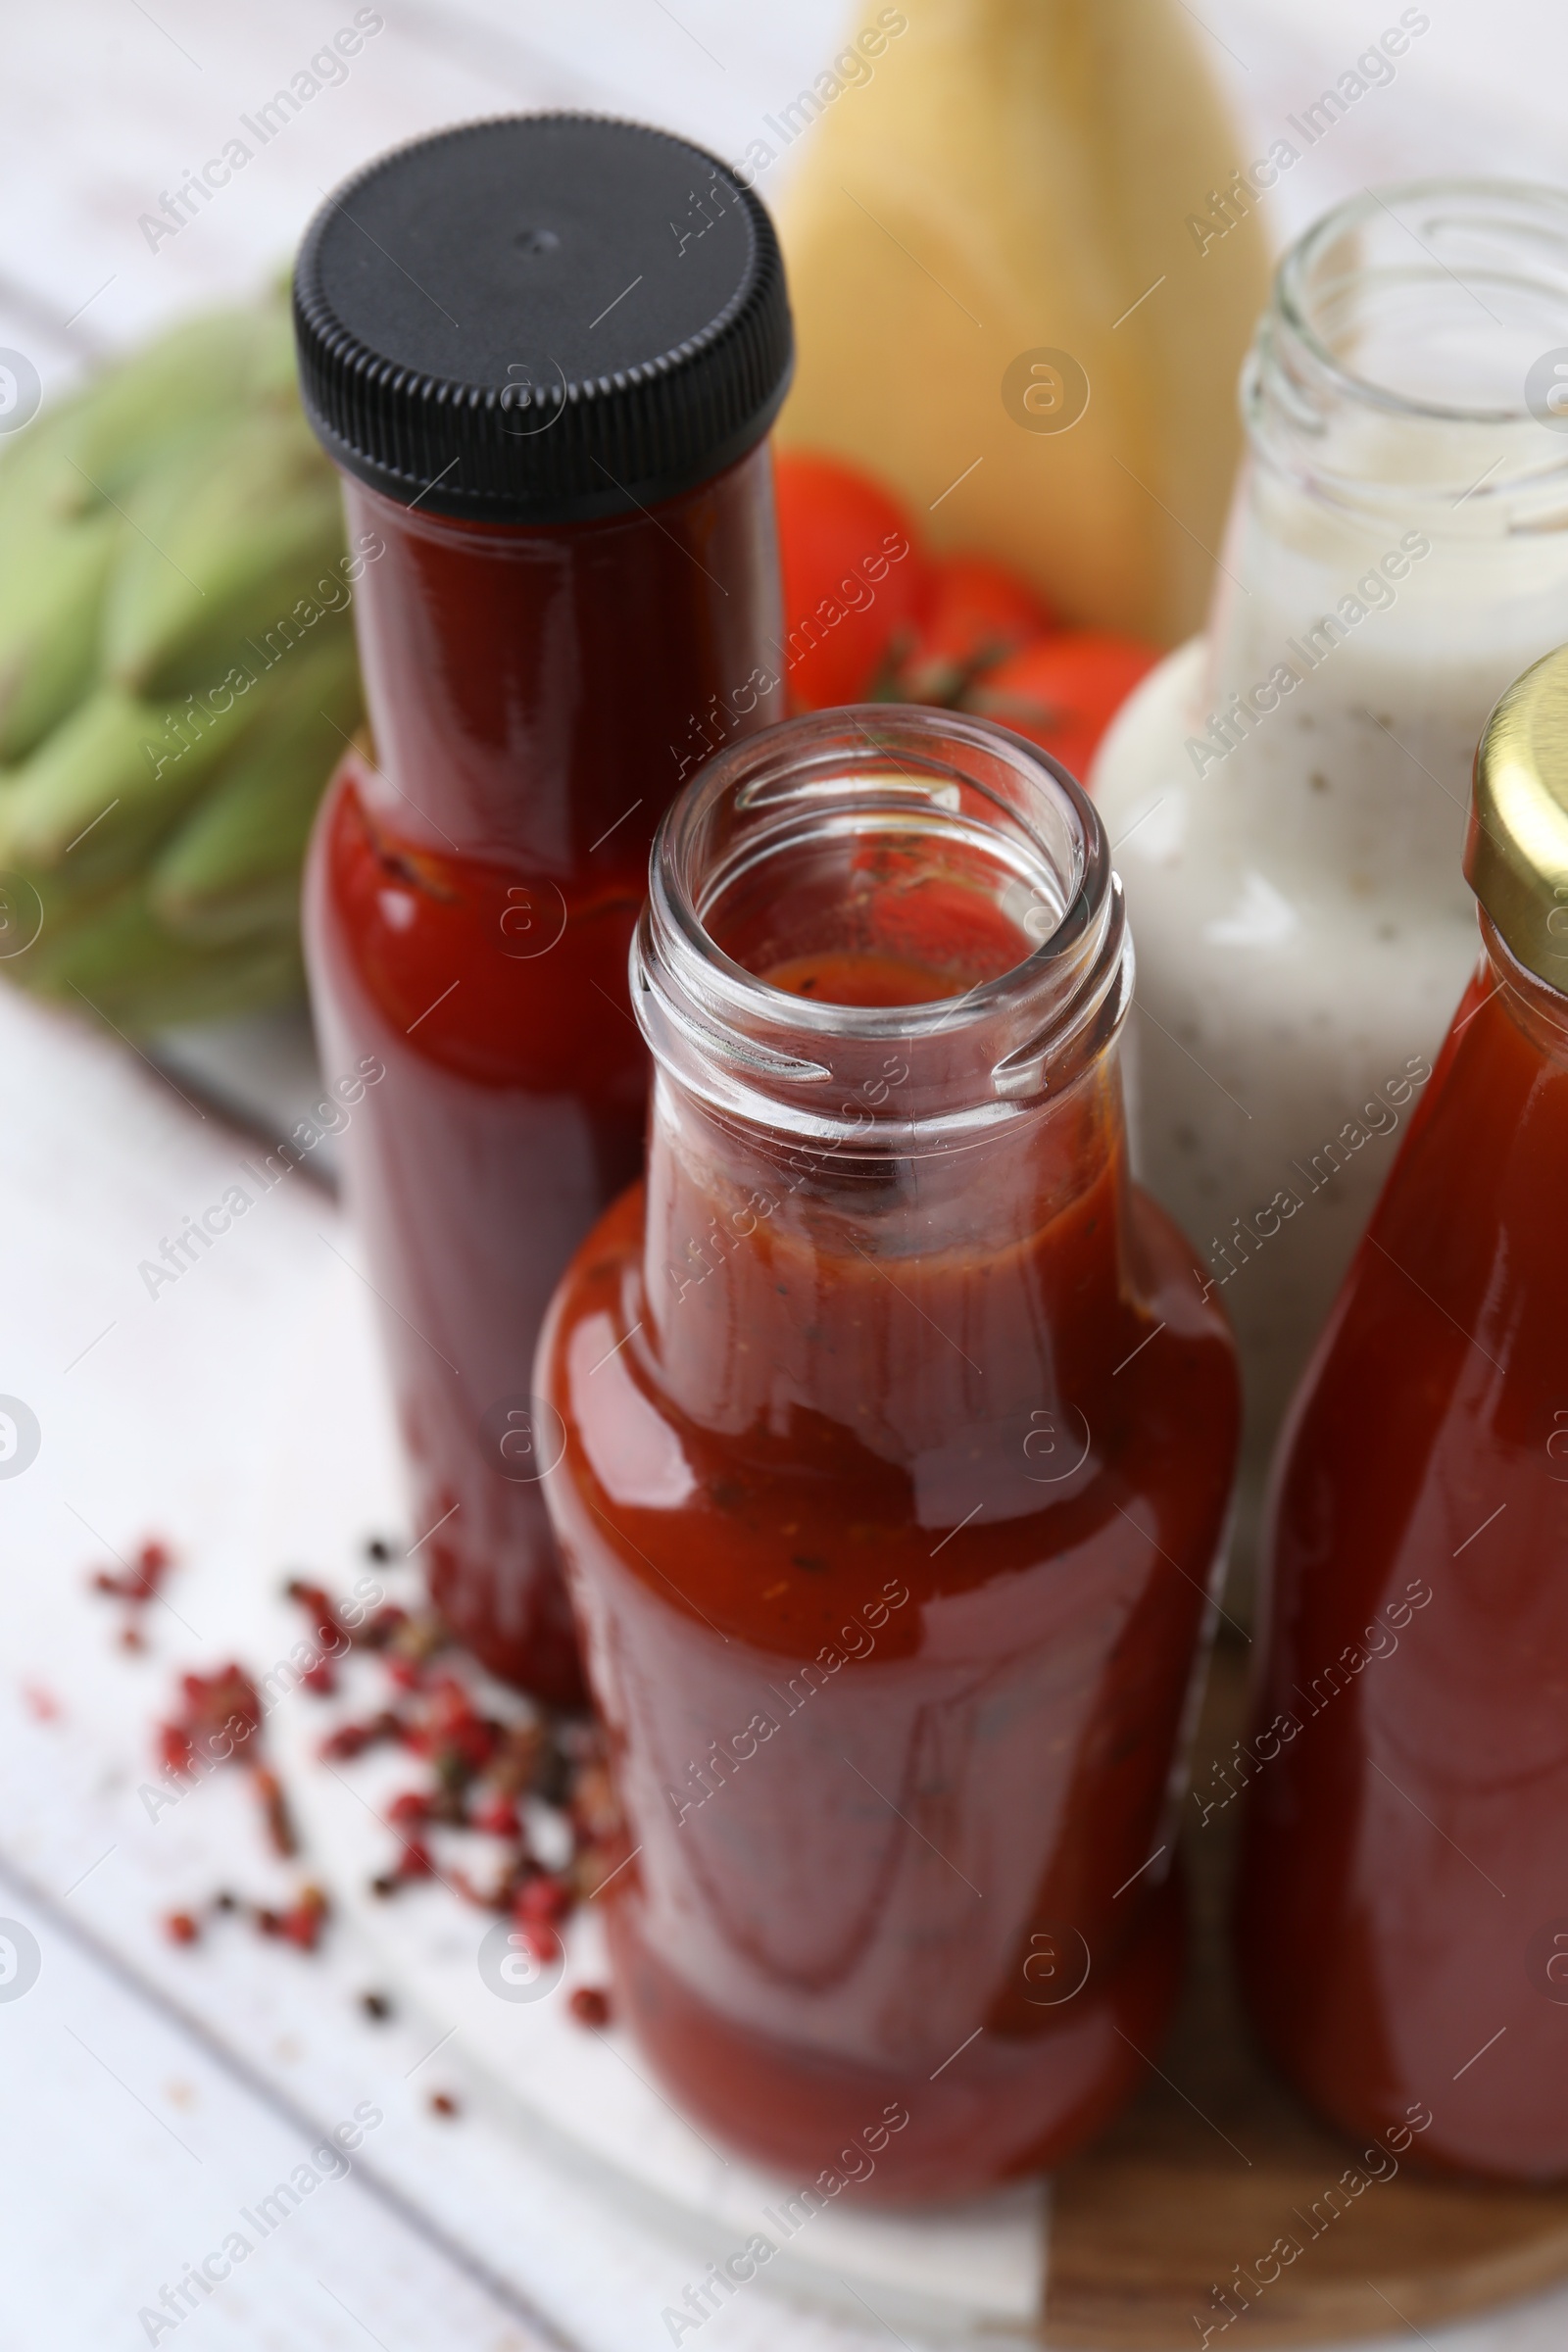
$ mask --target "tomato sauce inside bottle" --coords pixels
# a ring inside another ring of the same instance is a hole
[[[580,1698],[579,1663],[538,1481],[547,1466],[531,1417],[533,1345],[556,1278],[594,1215],[639,1172],[646,1110],[648,1059],[627,1001],[624,976],[654,823],[680,779],[670,749],[706,689],[750,655],[756,608],[692,589],[686,551],[695,543],[743,589],[766,557],[766,451],[661,515],[542,534],[509,560],[480,533],[412,518],[356,486],[349,512],[383,548],[361,608],[362,646],[380,757],[347,756],[320,817],[308,884],[308,934],[324,1064],[347,1069],[370,1054],[386,1068],[348,1139],[353,1204],[366,1236],[433,1597],[491,1668],[558,1702]],[[621,690],[576,710],[545,760],[561,663],[586,678],[617,670]],[[503,683],[510,707],[499,759],[486,737]],[[663,609],[664,624],[641,635],[629,625],[639,611]]]
[[[693,838],[704,812],[735,802],[728,865],[689,880],[703,943],[661,913],[660,857],[676,858],[678,809],[657,849],[654,911],[639,934],[634,993],[659,1060],[647,1184],[599,1222],[558,1294],[539,1365],[564,1457],[547,1483],[626,1821],[624,1861],[605,1892],[620,2006],[663,2082],[707,2132],[801,2178],[862,2181],[870,2197],[958,2196],[1058,2159],[1114,2112],[1153,2054],[1181,1966],[1179,1884],[1166,1820],[1235,1449],[1235,1361],[1223,1318],[1203,1299],[1189,1249],[1129,1179],[1114,1039],[1123,1007],[1119,901],[1100,838],[1083,854],[1094,880],[1044,912],[1050,889],[1021,888],[985,840],[995,808],[963,787],[968,834],[899,830],[858,802],[854,726],[841,713],[762,737],[714,766],[692,799]],[[950,735],[955,764],[1004,771],[1092,834],[1089,805],[978,721],[857,713],[906,766]],[[812,829],[828,788],[810,768],[792,841],[778,812],[794,760],[832,737],[848,772],[844,808]],[[746,855],[748,825],[774,826],[783,846]],[[1010,1098],[996,1073],[1045,1057]]]
[[[415,1477],[416,1525],[434,1599],[489,1666],[548,1698],[568,1703],[581,1696],[575,1642],[539,1492],[540,1460],[528,1388],[534,1339],[556,1276],[593,1213],[638,1173],[646,1112],[647,1063],[620,983],[638,906],[637,835],[604,881],[568,876],[566,888],[522,858],[459,857],[389,833],[368,803],[364,760],[346,759],[322,826],[314,926],[323,1058],[333,1067],[372,1054],[387,1076],[368,1097],[371,1149],[357,1153],[355,1202],[382,1305],[401,1431]]]
[[[466,124],[383,157],[317,218],[295,280],[302,388],[315,429],[343,470],[350,538],[360,564],[355,613],[374,749],[349,755],[320,813],[308,877],[307,940],[321,1054],[328,1073],[378,1063],[343,1147],[413,1482],[413,1534],[440,1609],[490,1668],[553,1702],[581,1701],[580,1665],[539,1484],[549,1465],[530,1408],[531,1354],[553,1284],[583,1232],[640,1166],[648,1062],[626,996],[626,960],[658,815],[712,745],[761,726],[780,709],[779,588],[766,430],[789,379],[790,326],[776,243],[763,207],[701,150],[633,124],[558,115]]]
[[[1530,976],[1492,933],[1286,1428],[1272,1515],[1270,1647],[1254,1738],[1238,1926],[1245,1988],[1268,2048],[1314,2104],[1351,2132],[1376,2132],[1424,2114],[1410,2159],[1539,2180],[1568,2169],[1568,1583],[1560,1568],[1568,1539],[1568,1265],[1561,1246],[1562,1181],[1568,1162],[1568,1001]]]

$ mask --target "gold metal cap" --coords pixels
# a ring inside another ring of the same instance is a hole
[[[1507,689],[1491,714],[1477,753],[1472,805],[1463,870],[1480,904],[1516,960],[1548,985],[1568,995],[1568,646],[1539,660]]]

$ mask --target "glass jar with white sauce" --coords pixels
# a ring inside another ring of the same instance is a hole
[[[1514,183],[1435,181],[1365,193],[1319,221],[1284,259],[1242,379],[1249,453],[1232,511],[1208,633],[1167,658],[1130,700],[1104,743],[1091,781],[1126,888],[1139,948],[1136,1037],[1141,1177],[1199,1246],[1241,1340],[1248,1411],[1233,1579],[1237,1603],[1248,1597],[1269,1456],[1283,1416],[1477,955],[1476,915],[1459,867],[1471,762],[1488,711],[1514,676],[1568,634],[1568,191]]]

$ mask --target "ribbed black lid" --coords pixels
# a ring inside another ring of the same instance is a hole
[[[329,455],[348,471],[401,503],[483,520],[546,523],[588,519],[671,498],[724,469],[765,433],[788,388],[792,328],[777,238],[764,207],[722,163],[691,144],[641,125],[582,115],[539,115],[470,122],[390,152],[340,187],[310,224],[295,270],[294,311],[304,407]]]

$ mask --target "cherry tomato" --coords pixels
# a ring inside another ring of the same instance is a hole
[[[786,683],[792,709],[800,711],[866,700],[891,658],[911,635],[926,584],[926,569],[910,521],[892,498],[870,479],[832,459],[785,451],[774,460],[786,616]]]
[[[1101,740],[1121,703],[1160,658],[1157,650],[1106,631],[1083,629],[1063,631],[1031,643],[989,673],[966,696],[964,706],[1032,740],[1058,760],[1079,782],[1085,780]]]
[[[1055,618],[1028,584],[1001,564],[982,557],[959,555],[942,560],[931,565],[929,591],[920,614],[915,640],[900,669],[900,691],[914,701],[951,705],[976,676],[1057,626]]]

